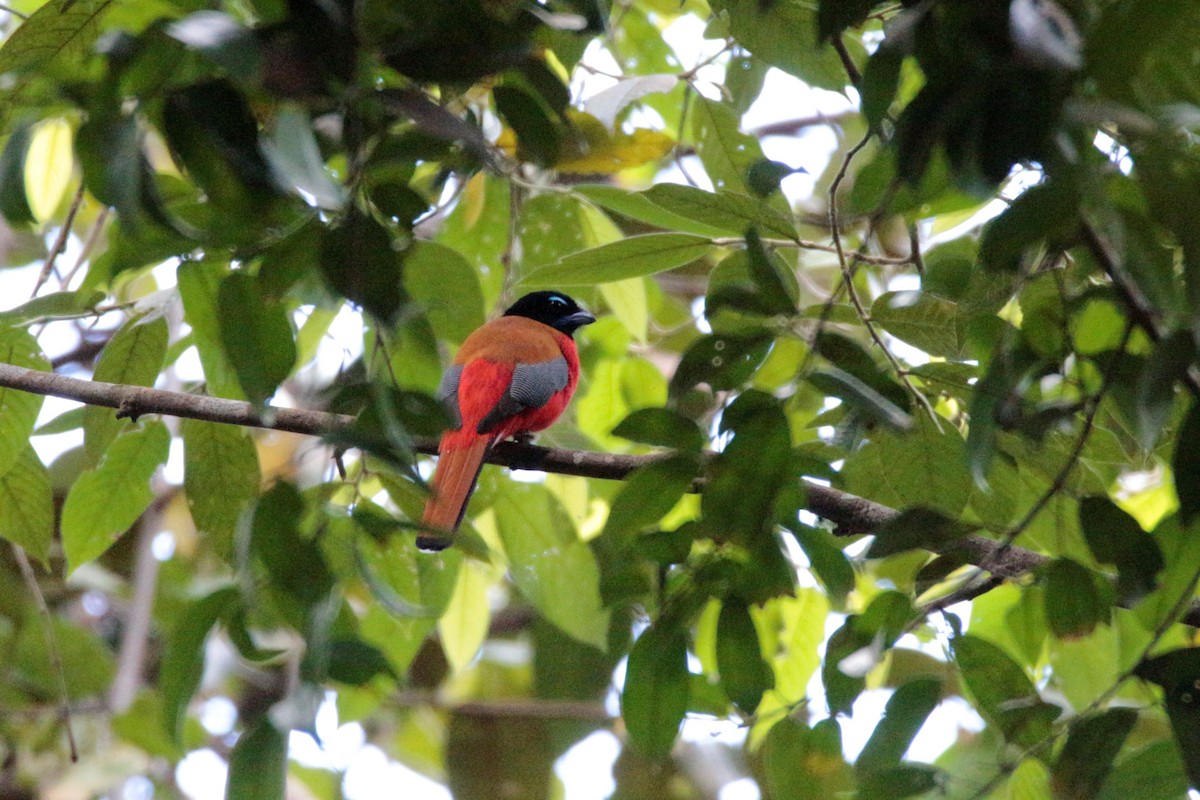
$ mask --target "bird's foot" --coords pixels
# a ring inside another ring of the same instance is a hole
[[[532,445],[536,435],[531,432],[521,432],[513,435],[511,439],[515,442],[522,445]]]

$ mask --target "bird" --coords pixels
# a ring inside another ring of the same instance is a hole
[[[416,545],[422,550],[439,551],[452,544],[487,453],[497,443],[511,437],[522,437],[550,426],[563,413],[576,389],[580,371],[578,352],[573,337],[576,330],[597,320],[568,295],[555,291],[534,291],[521,297],[499,317],[482,325],[466,338],[443,376],[437,392],[450,417],[451,425],[441,436],[438,449],[439,456]]]

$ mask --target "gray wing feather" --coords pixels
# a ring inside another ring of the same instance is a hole
[[[451,429],[456,430],[462,427],[462,422],[458,399],[458,390],[463,368],[462,364],[456,364],[449,367],[444,373],[435,396],[445,407],[452,421]]]
[[[565,359],[557,358],[549,361],[532,364],[520,364],[516,366],[509,388],[493,408],[476,427],[479,434],[487,433],[504,419],[527,409],[538,408],[546,404],[555,393],[565,388],[568,382],[568,367]]]

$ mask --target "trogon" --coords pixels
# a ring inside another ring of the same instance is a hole
[[[537,291],[523,296],[501,316],[481,326],[466,338],[443,377],[437,394],[449,411],[453,426],[440,439],[439,456],[423,518],[424,530],[416,542],[421,549],[440,550],[450,545],[461,522],[488,450],[500,440],[545,429],[560,416],[575,391],[579,376],[579,361],[573,333],[596,319],[567,295],[552,291]]]

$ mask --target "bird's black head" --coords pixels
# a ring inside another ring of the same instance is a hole
[[[550,291],[538,291],[524,295],[505,312],[504,316],[521,316],[546,324],[570,336],[581,326],[596,322],[595,317],[580,307],[574,299],[560,292]]]

